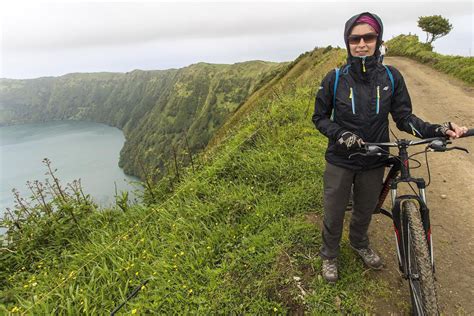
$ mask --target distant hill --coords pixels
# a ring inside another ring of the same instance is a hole
[[[250,61],[230,65],[220,64],[197,63],[180,69],[149,71],[136,70],[126,73],[73,73],[58,77],[48,77],[24,80],[0,79],[0,125],[5,125],[58,120],[82,120],[103,123],[123,129],[126,141],[120,157],[120,165],[127,174],[132,174],[143,178],[146,171],[163,168],[172,155],[173,147],[184,142],[186,133],[189,147],[192,153],[204,148],[213,134],[234,111],[258,88],[281,71],[285,71],[287,63],[276,63],[260,61]]]

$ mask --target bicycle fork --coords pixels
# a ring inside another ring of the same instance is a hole
[[[408,278],[408,242],[406,234],[408,230],[408,225],[406,215],[402,213],[402,201],[407,200],[415,200],[418,204],[424,230],[429,249],[431,265],[434,273],[435,270],[433,248],[433,243],[430,224],[429,213],[426,202],[426,195],[424,181],[416,181],[418,186],[419,195],[407,195],[397,196],[397,183],[393,183],[390,190],[392,206],[392,215],[394,231],[394,235],[396,243],[397,255],[399,263],[399,267],[405,278]]]

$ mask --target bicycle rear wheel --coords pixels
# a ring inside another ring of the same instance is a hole
[[[412,300],[413,309],[416,315],[438,315],[439,313],[435,285],[432,265],[428,248],[428,244],[425,232],[423,228],[419,209],[416,203],[411,200],[402,201],[402,209],[406,216],[408,223],[408,247],[407,251],[408,259],[408,266],[410,289]]]

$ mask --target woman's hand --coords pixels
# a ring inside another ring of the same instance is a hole
[[[450,125],[449,129],[446,131],[446,135],[450,137],[450,139],[453,139],[461,137],[464,134],[468,131],[468,128],[464,126],[461,126],[461,127],[456,124],[451,122]]]

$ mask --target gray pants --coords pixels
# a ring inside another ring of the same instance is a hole
[[[327,163],[324,175],[324,199],[323,242],[320,253],[321,257],[328,259],[336,258],[338,256],[345,212],[353,184],[353,210],[351,220],[349,237],[351,245],[357,248],[364,248],[369,246],[369,241],[367,233],[373,212],[378,201],[378,197],[381,191],[385,166],[369,170],[361,171],[355,171],[343,168]]]

